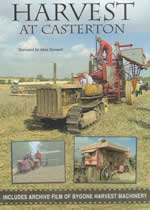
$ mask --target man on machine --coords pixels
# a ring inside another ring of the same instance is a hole
[[[102,56],[103,59],[104,55],[103,57],[104,52],[106,52],[106,58],[108,65],[112,65],[112,47],[109,43],[104,40],[103,39],[102,37],[98,37],[97,40],[100,44],[100,47],[98,51],[98,55]]]

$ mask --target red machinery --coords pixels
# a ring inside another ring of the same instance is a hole
[[[115,100],[120,101],[122,97],[126,97],[128,105],[129,104],[133,104],[133,93],[135,92],[136,88],[136,84],[139,79],[140,71],[144,68],[146,68],[144,50],[141,48],[132,48],[133,44],[120,45],[119,42],[115,42],[115,48],[112,57],[112,65],[107,64],[106,55],[101,56],[98,54],[97,45],[97,41],[96,43],[96,53],[94,56],[91,52],[89,66],[89,72],[95,82],[103,85],[103,91],[104,97],[105,97],[109,100]],[[80,79],[82,77],[79,77],[79,81]]]

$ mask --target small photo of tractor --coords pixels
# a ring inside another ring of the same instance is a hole
[[[64,182],[65,180],[64,154],[64,141],[58,140],[60,141],[54,141],[50,140],[52,141],[26,141],[12,142],[12,182],[13,184],[20,183],[43,183]]]
[[[136,183],[136,137],[75,137],[75,147],[74,170],[74,182],[77,183],[114,183],[119,184],[123,183],[132,184]]]

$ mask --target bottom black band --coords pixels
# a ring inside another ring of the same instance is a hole
[[[83,190],[85,189],[69,190],[64,189],[59,190],[53,189],[55,190],[0,190],[0,204],[3,205],[10,205],[41,204],[100,204],[129,203],[149,203],[150,201],[150,189],[144,189],[146,188],[141,189],[135,188],[136,189],[131,188],[133,189],[89,189]]]

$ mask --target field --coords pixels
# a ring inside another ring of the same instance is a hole
[[[18,174],[13,176],[13,183],[45,183],[53,182],[54,183],[63,182],[65,181],[64,172],[64,166],[56,166],[52,167],[41,167],[37,169],[29,171],[28,173],[24,174]]]
[[[111,179],[107,181],[108,180],[102,180],[104,181],[100,180],[96,181],[95,180],[94,176],[93,179],[90,181],[89,182],[90,183],[94,182],[97,183],[110,183],[108,184],[114,183],[121,184],[119,183],[123,184],[127,183],[134,184],[136,181],[136,172],[134,171],[130,171],[132,172],[121,173],[117,173],[113,175]],[[74,182],[79,183],[86,183],[88,182],[87,178],[87,175],[83,175],[83,174],[77,172],[77,173],[74,174]]]
[[[35,96],[30,97],[16,96],[9,96],[9,91],[4,89],[0,89],[0,161],[1,178],[0,183],[1,189],[44,189],[53,188],[59,189],[98,188],[118,188],[125,187],[129,188],[142,187],[150,187],[150,181],[149,177],[150,169],[150,162],[149,158],[150,144],[150,91],[147,92],[143,91],[143,95],[136,98],[133,106],[129,106],[123,100],[122,104],[110,104],[107,113],[105,113],[100,121],[87,129],[82,130],[81,136],[137,136],[137,183],[133,185],[129,184],[85,184],[72,184],[73,176],[73,167],[74,159],[73,155],[74,151],[74,135],[65,132],[65,121],[57,121],[51,122],[45,127],[41,124],[37,123],[32,119],[31,114],[36,102]],[[12,185],[11,180],[11,141],[22,141],[26,140],[65,140],[65,158],[66,184],[39,184],[41,185],[32,184]],[[99,205],[81,205],[63,206],[67,209],[86,209],[99,209]],[[122,205],[122,209],[148,209],[149,205],[144,203],[139,207],[137,203],[132,205]],[[100,206],[104,209],[119,209],[119,205],[104,205]],[[32,209],[38,209],[36,206],[32,206]],[[14,208],[16,209],[20,209],[19,205]],[[59,209],[60,207],[55,206],[55,209]],[[3,209],[10,209],[5,206]],[[38,208],[43,209],[42,206]],[[24,209],[27,207],[20,207]],[[47,206],[45,209],[49,209]]]
[[[41,137],[47,139],[50,137],[55,139],[58,138],[64,139],[68,133],[65,133],[65,122],[62,120],[55,121],[51,121],[46,127],[41,124],[37,124],[33,120],[31,116],[33,110],[36,103],[36,99],[35,96],[10,96],[8,90],[0,90],[0,98],[2,99],[0,102],[0,113],[1,127],[0,134],[3,136],[27,139],[41,139]],[[133,106],[127,105],[125,101],[121,104],[109,104],[108,112],[104,114],[104,115],[100,121],[92,126],[86,129],[82,130],[81,134],[85,136],[101,136],[142,136],[147,139],[149,136],[149,126],[150,128],[149,119],[149,113],[150,109],[149,105],[150,99],[150,93],[144,91],[142,96],[135,98],[135,102]]]

